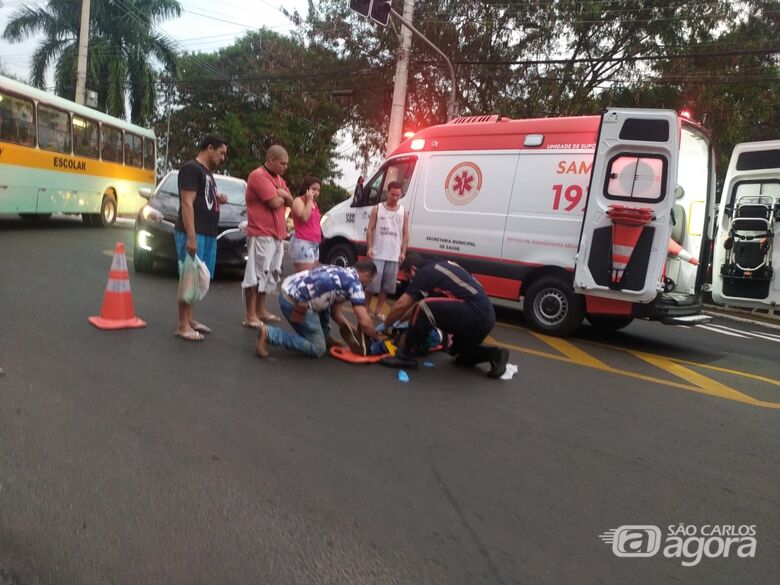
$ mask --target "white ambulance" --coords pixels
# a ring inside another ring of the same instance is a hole
[[[405,195],[401,202],[410,214],[410,249],[429,257],[453,259],[476,276],[491,298],[522,302],[525,319],[536,330],[553,335],[568,335],[578,328],[585,316],[595,326],[616,330],[627,325],[635,318],[655,319],[674,324],[690,324],[710,320],[702,314],[701,286],[705,271],[694,263],[709,249],[714,205],[714,158],[708,135],[698,126],[668,110],[610,109],[603,116],[514,120],[495,115],[463,118],[422,130],[400,145],[365,184],[361,194],[336,206],[322,218],[322,262],[349,265],[366,252],[366,230],[371,208],[385,199],[388,182],[401,181]]]
[[[713,254],[712,296],[716,302],[727,305],[754,308],[771,308],[780,305],[780,279],[774,266],[780,265],[780,173],[780,140],[739,144],[735,148],[730,161],[720,200],[716,239]]]

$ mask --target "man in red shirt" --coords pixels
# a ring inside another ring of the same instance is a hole
[[[288,154],[282,146],[274,145],[268,149],[265,162],[248,176],[246,195],[247,219],[247,241],[248,257],[242,287],[244,291],[246,313],[243,324],[248,327],[259,328],[263,321],[270,322],[280,321],[279,317],[269,312],[266,307],[266,293],[275,291],[280,280],[284,247],[283,243],[287,235],[285,215],[285,207],[292,207],[293,199],[282,176],[287,170],[289,159]]]

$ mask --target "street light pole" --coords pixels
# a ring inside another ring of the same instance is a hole
[[[86,102],[86,89],[87,61],[89,38],[90,0],[82,0],[82,4],[77,64],[76,87],[76,92],[75,99],[76,103],[84,105]]]
[[[396,18],[415,35],[419,38],[444,59],[448,67],[451,80],[451,90],[448,102],[447,110],[448,122],[458,116],[457,109],[457,89],[454,69],[450,60],[441,50],[414,27],[412,23],[407,20],[391,8],[389,13]]]
[[[412,41],[412,32],[404,26],[401,31],[401,44],[398,54],[390,119],[386,151],[388,155],[400,144],[404,124],[409,61]],[[411,23],[413,18],[414,0],[405,0],[403,10],[403,18]]]

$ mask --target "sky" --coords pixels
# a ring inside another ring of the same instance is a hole
[[[306,13],[308,2],[303,0],[244,0],[179,0],[183,10],[181,17],[164,23],[159,28],[178,43],[179,50],[209,52],[231,44],[244,33],[264,26],[281,34],[291,31],[293,26],[280,10],[282,3],[288,11],[299,10],[302,14]],[[38,38],[31,38],[22,43],[10,44],[0,39],[0,61],[9,72],[23,80],[29,79],[30,58],[36,47]],[[21,6],[33,4],[45,4],[45,0],[0,0],[0,31],[4,30],[11,15]],[[344,176],[337,182],[346,188],[354,184],[359,173],[352,162],[340,161],[339,166]],[[340,153],[349,154],[355,147],[345,141],[336,149]]]

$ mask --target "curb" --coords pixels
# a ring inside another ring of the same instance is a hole
[[[754,325],[758,325],[780,330],[780,315],[771,315],[758,313],[754,313],[749,309],[743,309],[729,308],[711,305],[705,305],[703,312],[708,315],[726,318],[735,321]]]

